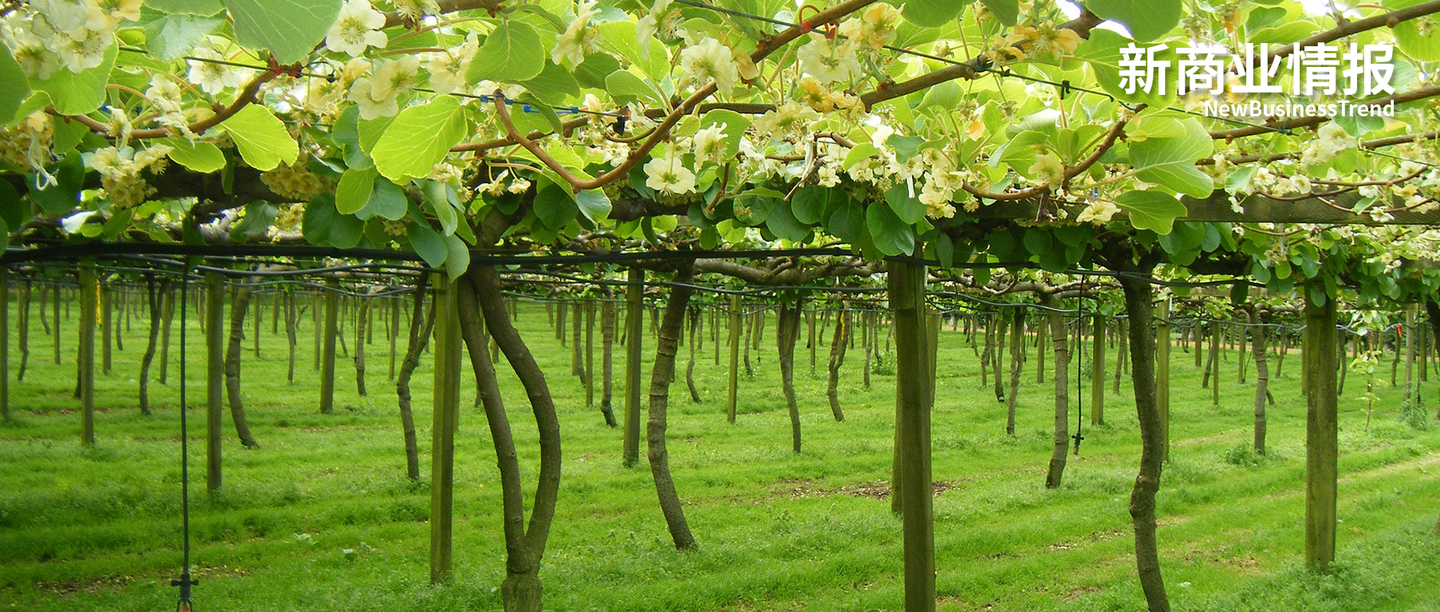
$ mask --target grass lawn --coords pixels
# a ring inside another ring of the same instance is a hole
[[[794,454],[775,358],[773,318],[753,378],[741,378],[741,413],[735,426],[724,422],[725,372],[707,339],[694,370],[703,402],[690,403],[682,381],[672,389],[669,436],[672,471],[700,549],[679,554],[670,542],[646,465],[621,468],[621,430],[606,428],[551,330],[543,306],[523,302],[518,324],[547,373],[560,415],[564,460],[558,511],[543,566],[547,609],[577,611],[896,610],[902,600],[900,522],[885,499],[893,434],[893,376],[877,373],[869,390],[861,383],[862,350],[849,352],[840,384],[846,422],[834,422],[824,396],[828,337],[812,373],[803,327],[795,372],[803,417],[804,453]],[[287,385],[285,333],[272,334],[267,298],[259,358],[246,347],[242,376],[249,423],[262,448],[243,450],[225,416],[224,489],[215,497],[205,494],[203,345],[194,310],[188,318],[193,560],[198,569],[197,610],[241,611],[499,610],[504,557],[496,460],[467,369],[456,449],[454,583],[428,584],[428,484],[408,482],[393,384],[387,382],[389,333],[381,322],[367,351],[369,397],[358,396],[349,359],[338,359],[336,413],[320,415],[309,312],[302,316],[296,381]],[[1440,610],[1440,537],[1432,533],[1440,507],[1440,427],[1415,428],[1399,419],[1400,389],[1384,388],[1368,428],[1357,376],[1350,376],[1341,403],[1338,559],[1333,574],[1318,577],[1303,570],[1304,405],[1298,352],[1287,358],[1269,415],[1269,456],[1250,456],[1253,384],[1237,384],[1235,354],[1223,363],[1221,405],[1214,407],[1188,352],[1173,350],[1172,449],[1158,499],[1162,568],[1176,610]],[[96,448],[81,449],[74,386],[77,307],[62,323],[63,364],[52,362],[53,339],[32,319],[29,373],[11,388],[12,421],[0,424],[0,610],[172,610],[181,557],[177,326],[169,385],[151,384],[155,416],[140,415],[135,390],[147,322],[136,316],[108,375],[96,374]],[[1036,384],[1034,349],[1022,380],[1016,436],[1005,435],[1005,409],[980,383],[978,361],[963,336],[946,328],[941,335],[937,400],[933,417],[937,578],[942,610],[1143,610],[1135,569],[1127,501],[1139,458],[1139,439],[1128,379],[1119,395],[1108,394],[1105,426],[1089,426],[1089,382],[1084,383],[1085,441],[1058,491],[1042,488],[1050,448],[1053,383]],[[534,421],[516,378],[501,365],[501,379],[527,485],[533,488],[538,456]],[[414,380],[423,473],[428,480],[431,370],[428,354]],[[1423,387],[1426,411],[1434,410],[1440,373]],[[623,399],[623,351],[616,345],[616,396]],[[12,316],[11,361],[19,361]],[[647,363],[655,340],[646,333]]]

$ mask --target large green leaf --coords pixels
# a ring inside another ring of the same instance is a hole
[[[909,184],[904,182],[893,185],[885,194],[885,200],[897,217],[907,224],[915,224],[925,217],[926,207],[912,196]]]
[[[446,247],[447,255],[445,259],[445,268],[449,279],[452,283],[465,272],[470,262],[470,254],[467,246],[460,238],[454,235],[448,235],[443,238]]]
[[[1172,195],[1159,191],[1148,190],[1127,192],[1116,199],[1114,204],[1128,213],[1132,226],[1138,229],[1148,229],[1162,235],[1169,234],[1172,230],[1175,219],[1186,214],[1188,210],[1179,200]]]
[[[178,59],[191,51],[202,37],[210,33],[223,24],[224,20],[218,17],[210,17],[180,14],[165,16],[149,22],[144,26],[146,47],[152,56],[167,61]]]
[[[1018,21],[1020,9],[1018,0],[982,0],[982,4],[1003,24],[1009,26],[1014,26]]]
[[[1084,5],[1099,17],[1123,23],[1136,41],[1143,42],[1152,41],[1162,37],[1178,24],[1183,12],[1181,0],[1091,0]]]
[[[1129,153],[1132,166],[1136,169],[1136,176],[1143,181],[1199,198],[1208,197],[1214,189],[1212,179],[1195,165],[1198,160],[1209,157],[1213,152],[1213,141],[1206,130],[1194,118],[1177,122],[1184,129],[1183,134],[1173,137],[1161,138],[1150,137],[1130,144]]]
[[[428,175],[435,166],[444,160],[450,149],[464,138],[468,130],[468,119],[456,98],[443,95],[426,104],[409,107],[401,111],[379,139],[370,153],[380,173],[393,181],[399,182]]]
[[[569,69],[546,62],[541,72],[536,76],[523,82],[525,89],[538,100],[546,104],[554,106],[565,106],[568,98],[579,95],[579,85],[575,77]]]
[[[242,109],[221,124],[222,128],[230,135],[246,164],[260,170],[271,170],[282,162],[286,164],[293,163],[299,154],[298,144],[278,117],[262,106],[251,104]]]
[[[328,194],[323,194],[313,199],[306,205],[302,219],[302,234],[309,243],[322,246],[327,245],[343,248],[352,248],[358,245],[363,235],[364,223],[354,216],[339,214],[335,207],[334,197]]]
[[[472,84],[484,80],[512,83],[518,83],[535,77],[540,74],[546,63],[546,48],[538,31],[533,27],[517,20],[507,20],[496,27],[486,39],[471,63],[466,77]]]
[[[239,43],[250,48],[268,49],[280,64],[290,64],[304,60],[325,37],[340,11],[342,0],[288,0],[281,2],[270,0],[224,0],[224,4],[233,19],[236,38]]]
[[[162,141],[171,148],[167,157],[183,166],[196,172],[209,173],[219,170],[225,166],[226,162],[223,152],[214,144],[206,141],[198,141],[192,142],[184,138],[169,138]]]
[[[369,201],[374,189],[374,182],[379,173],[373,168],[367,169],[350,169],[345,171],[341,177],[336,188],[335,203],[337,211],[343,214],[355,214],[364,208]]]
[[[771,211],[766,220],[765,225],[770,232],[781,238],[794,242],[802,242],[810,233],[810,226],[797,220],[793,214],[792,205],[782,201],[778,201]]]
[[[602,189],[589,189],[573,195],[581,214],[595,224],[607,218],[612,209],[612,202]]]
[[[118,52],[118,44],[112,44],[107,50],[100,65],[77,73],[72,72],[62,67],[58,69],[47,80],[30,79],[30,87],[35,90],[46,92],[49,96],[56,111],[64,115],[77,115],[86,114],[100,108],[105,100],[105,89]]]
[[[913,254],[916,240],[913,227],[902,220],[887,206],[872,204],[865,211],[866,223],[876,248],[886,256],[908,255]]]
[[[144,7],[170,14],[207,16],[216,14],[225,8],[221,0],[146,0]]]
[[[902,14],[905,19],[921,27],[936,27],[943,26],[951,22],[969,4],[971,0],[909,0],[902,6]]]
[[[415,252],[432,268],[438,268],[443,265],[448,257],[448,248],[444,239],[428,225],[424,223],[412,221],[407,226],[407,235]]]
[[[31,90],[23,70],[10,51],[4,44],[0,42],[0,125],[5,125],[12,122],[21,104],[29,95]]]
[[[356,215],[359,219],[369,219],[375,217],[379,217],[392,221],[397,221],[405,217],[407,211],[408,199],[400,186],[382,177],[374,177],[371,193],[365,205]]]
[[[537,191],[534,201],[533,208],[536,217],[547,227],[551,229],[560,229],[577,217],[579,210],[576,201],[568,194],[566,190],[549,182],[544,182]]]

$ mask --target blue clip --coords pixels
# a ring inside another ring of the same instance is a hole
[[[535,110],[530,104],[522,104],[522,111],[528,113],[537,113],[540,111]]]

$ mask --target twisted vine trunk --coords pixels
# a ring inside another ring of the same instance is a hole
[[[1266,344],[1267,340],[1262,316],[1255,307],[1248,310],[1250,322],[1251,348],[1256,368],[1256,385],[1254,407],[1253,450],[1262,455],[1265,451],[1266,429],[1266,403],[1269,377]]]
[[[618,426],[612,407],[613,397],[613,345],[615,334],[616,313],[613,301],[607,298],[602,305],[601,318],[602,344],[602,392],[600,406],[603,417],[607,426],[614,428]]]
[[[352,358],[356,372],[356,381],[358,394],[363,398],[367,395],[365,383],[365,372],[366,368],[364,351],[367,337],[367,328],[370,322],[369,312],[372,298],[358,298],[358,314],[356,318],[355,343],[356,349]]]
[[[26,278],[19,299],[17,341],[20,356],[20,360],[17,375],[17,382],[23,381],[27,367],[29,354],[29,345],[28,341],[30,314],[30,305],[32,290],[32,282]]]
[[[844,415],[838,397],[838,389],[839,373],[844,361],[847,344],[846,339],[850,325],[849,324],[849,312],[843,306],[838,314],[832,339],[828,370],[827,397],[829,401],[833,416],[837,422],[844,422]]]
[[[407,349],[396,380],[396,389],[404,442],[407,466],[407,476],[413,481],[419,482],[420,470],[418,455],[418,445],[412,406],[410,381],[428,342],[435,323],[435,306],[432,302],[428,317],[425,314],[425,297],[429,274],[420,275],[415,291]],[[462,324],[466,317],[462,312],[461,318]]]
[[[169,289],[169,278],[163,278],[159,281],[158,292],[155,278],[151,275],[147,275],[146,284],[150,323],[148,335],[147,346],[142,358],[139,377],[139,406],[142,414],[148,415],[152,414],[148,399],[148,389],[151,366],[157,350],[157,346],[160,333],[162,312],[161,295],[167,293]]]
[[[666,438],[669,387],[673,376],[680,335],[683,331],[690,298],[694,291],[690,284],[693,279],[693,264],[686,262],[681,264],[674,277],[674,285],[659,328],[656,355],[651,373],[647,430],[647,454],[660,506],[675,547],[682,550],[695,548],[695,541],[688,526],[669,468]]]
[[[230,408],[237,435],[242,445],[248,448],[260,448],[249,429],[241,397],[240,378],[240,360],[243,342],[246,310],[253,294],[253,288],[243,285],[235,289],[230,316],[230,329],[224,365],[225,371],[225,384]]]
[[[801,311],[801,305],[798,301],[793,304],[781,304],[778,316],[776,337],[782,382],[782,388],[786,401],[792,428],[792,450],[796,453],[801,453],[802,443],[800,415],[793,382],[794,352],[799,334]],[[843,421],[843,414],[839,409],[837,399],[832,395],[832,407],[837,421]]]
[[[1018,393],[1019,383],[1023,362],[1022,347],[1024,335],[1025,308],[1016,308],[1013,312],[1013,327],[1011,336],[1010,356],[1011,360],[1008,398],[1006,398],[1007,408],[1007,420],[1006,433],[1013,436],[1015,432],[1016,414],[1016,404]]]
[[[1045,488],[1057,488],[1061,485],[1067,461],[1067,450],[1069,441],[1068,426],[1068,363],[1069,359],[1068,338],[1064,316],[1060,309],[1060,301],[1053,296],[1046,295],[1041,297],[1041,301],[1047,308],[1045,316],[1054,355],[1054,429],[1052,454],[1049,464],[1045,484]]]
[[[1431,300],[1425,301],[1424,305],[1431,328],[1432,332],[1431,337],[1440,342],[1440,303],[1433,298]],[[1440,404],[1437,404],[1436,420],[1440,420]],[[1440,523],[1437,523],[1437,532],[1440,532]]]
[[[1151,612],[1169,612],[1170,608],[1160,569],[1156,536],[1155,498],[1161,479],[1164,444],[1161,416],[1158,409],[1155,381],[1155,337],[1152,307],[1153,289],[1147,281],[1132,275],[1123,275],[1118,278],[1124,293],[1126,310],[1130,321],[1130,346],[1133,384],[1142,444],[1141,459],[1129,506],[1135,532],[1136,563],[1140,583]],[[1152,270],[1136,268],[1125,272],[1138,272],[1147,278]]]
[[[297,311],[294,293],[286,290],[284,298],[286,332],[288,347],[288,358],[287,381],[293,385],[294,379],[296,359],[297,329]]]
[[[695,364],[695,356],[697,336],[697,329],[701,322],[699,309],[691,309],[689,313],[689,330],[688,361],[685,376],[688,389],[692,403],[700,403],[701,399],[694,381],[693,372]]]
[[[507,576],[501,587],[506,610],[516,612],[539,612],[542,608],[541,585],[539,569],[553,520],[560,481],[561,465],[560,429],[554,403],[545,376],[506,313],[498,272],[491,266],[472,265],[464,275],[470,291],[459,291],[462,330],[481,391],[482,403],[489,422],[501,468],[507,544]],[[540,463],[536,491],[528,527],[524,530],[523,548],[514,547],[515,533],[524,515],[514,448],[493,368],[489,359],[474,316],[477,304],[491,337],[512,367],[525,389],[539,431]]]

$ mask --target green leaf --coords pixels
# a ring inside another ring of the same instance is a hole
[[[63,115],[77,115],[86,114],[99,109],[105,100],[105,89],[118,52],[118,44],[112,44],[107,50],[100,65],[77,73],[59,67],[47,80],[30,79],[30,89],[44,92],[48,94],[56,111]]]
[[[722,159],[735,158],[739,153],[740,144],[747,129],[752,122],[745,116],[733,111],[724,109],[716,109],[706,113],[701,117],[699,125],[702,129],[717,125],[725,125],[722,131],[726,134],[725,145],[725,151],[722,155]]]
[[[1422,32],[1415,19],[1397,22],[1391,30],[1400,49],[1407,55],[1414,59],[1427,62],[1440,60],[1440,39],[1428,31]]]
[[[1249,283],[1244,281],[1240,281],[1233,284],[1229,295],[1231,303],[1238,306],[1244,304],[1248,297],[1249,288]]]
[[[604,89],[607,76],[622,69],[618,61],[611,55],[604,53],[589,54],[584,61],[575,68],[574,75],[578,83],[586,88]]]
[[[399,182],[428,175],[435,166],[444,160],[450,149],[464,138],[468,130],[468,120],[455,97],[441,96],[426,104],[407,107],[401,111],[379,139],[370,153],[380,174],[394,181]]]
[[[1084,6],[1100,17],[1122,23],[1137,42],[1148,42],[1160,38],[1173,29],[1179,22],[1183,12],[1181,0],[1091,0]]]
[[[765,227],[778,237],[795,242],[802,242],[810,233],[810,226],[801,222],[793,215],[792,206],[782,201],[777,201],[773,207],[765,222]]]
[[[546,63],[546,48],[539,33],[534,27],[516,20],[506,20],[496,27],[486,39],[472,61],[467,73],[467,80],[472,83],[487,80],[509,83],[517,83],[531,79],[540,74]]]
[[[932,245],[934,249],[936,258],[940,263],[943,268],[949,268],[953,266],[955,257],[953,240],[946,233],[939,233]]]
[[[16,113],[22,103],[29,95],[31,91],[25,73],[6,45],[0,42],[0,125],[6,125],[14,121]]]
[[[26,174],[26,180],[30,199],[41,207],[45,212],[53,214],[65,214],[74,209],[79,202],[80,192],[83,186],[85,170],[79,154],[72,154],[65,157],[57,167],[50,171],[57,180],[43,189],[40,188],[38,173]]]
[[[246,47],[269,50],[280,64],[287,65],[304,60],[324,38],[340,12],[342,0],[288,0],[284,2],[269,0],[222,0],[234,21],[234,29],[237,42]]]
[[[1127,192],[1116,199],[1116,205],[1129,213],[1130,222],[1136,229],[1148,229],[1162,235],[1170,234],[1175,219],[1188,213],[1187,208],[1175,196],[1159,191],[1148,190]]]
[[[909,186],[905,183],[897,183],[885,192],[885,200],[897,217],[908,225],[912,225],[924,218],[926,210],[925,206],[909,194]]]
[[[221,0],[146,0],[144,7],[169,14],[209,16],[219,12],[225,8]]]
[[[1018,22],[1019,14],[1019,4],[1018,0],[982,0],[982,4],[1003,24],[1007,26],[1014,26]]]
[[[886,256],[910,255],[914,252],[915,236],[912,226],[902,220],[887,206],[872,204],[866,208],[865,214],[867,227],[877,249]]]
[[[374,168],[359,170],[351,169],[344,172],[340,179],[336,188],[335,205],[337,211],[343,214],[355,214],[364,208],[369,201],[374,189],[374,183],[378,173]]]
[[[1186,128],[1185,135],[1169,138],[1148,138],[1130,144],[1129,153],[1132,166],[1136,169],[1136,176],[1141,180],[1199,198],[1208,197],[1214,190],[1213,180],[1196,166],[1196,161],[1210,156],[1213,151],[1213,141],[1206,130],[1194,118],[1179,122]]]
[[[854,243],[862,237],[866,222],[866,214],[863,208],[853,200],[846,199],[844,203],[831,212],[825,223],[826,232],[847,242]]]
[[[546,62],[541,72],[536,76],[523,82],[525,89],[538,100],[546,104],[554,106],[564,106],[568,98],[579,94],[579,84],[571,72],[565,68]]]
[[[938,27],[946,25],[953,21],[970,2],[953,0],[909,0],[902,6],[902,14],[905,19],[918,26],[925,27]],[[1017,5],[1015,0],[1009,0],[1011,6]],[[1010,23],[1014,23],[1013,16]]]
[[[371,120],[359,119],[357,110],[356,132],[361,150],[366,154],[370,154],[380,139],[394,120],[394,117],[381,117]]]
[[[628,71],[623,70],[612,73],[605,78],[605,90],[619,102],[628,102],[638,99],[653,104],[659,104],[663,102],[654,88],[649,85],[643,79]]]
[[[226,163],[223,152],[213,143],[202,141],[192,142],[184,138],[169,138],[162,142],[171,147],[168,157],[177,163],[193,171],[203,173],[212,173],[224,167]]]
[[[535,216],[550,229],[558,229],[562,228],[576,217],[579,211],[576,201],[568,194],[566,190],[546,181],[537,191],[533,205]]]
[[[422,194],[424,202],[427,208],[436,215],[441,224],[443,235],[453,234],[459,225],[459,216],[457,212],[458,202],[458,195],[453,187],[447,184],[433,181],[422,181]]]
[[[306,205],[302,219],[302,235],[312,244],[323,246],[327,245],[343,248],[354,248],[363,236],[364,223],[354,216],[339,214],[335,207],[334,196],[327,194],[323,194],[314,198]]]
[[[281,163],[289,164],[294,162],[299,154],[298,144],[278,118],[263,106],[252,104],[242,109],[220,125],[230,135],[246,164],[258,170],[272,170]]]
[[[843,204],[847,197],[843,190],[836,188],[830,188],[817,185],[807,185],[795,193],[792,199],[792,213],[798,221],[812,225],[820,221],[826,212]]]
[[[444,239],[430,227],[426,224],[412,221],[407,226],[407,235],[413,248],[430,267],[437,268],[443,265],[448,257],[449,250]]]
[[[447,255],[445,259],[445,268],[449,279],[452,283],[465,272],[470,262],[470,254],[468,248],[460,238],[454,235],[444,236],[444,241],[447,251]]]
[[[256,239],[266,235],[274,221],[278,212],[278,207],[265,202],[255,202],[245,206],[245,213],[241,220],[232,227],[229,233],[230,239],[240,242]]]
[[[161,60],[169,61],[177,59],[189,53],[202,37],[212,32],[224,22],[222,18],[175,14],[166,16],[147,23],[144,27],[146,37],[145,44],[151,55]]]
[[[611,201],[604,191],[599,189],[587,189],[573,196],[581,214],[592,222],[597,224],[607,218],[612,209]]]

